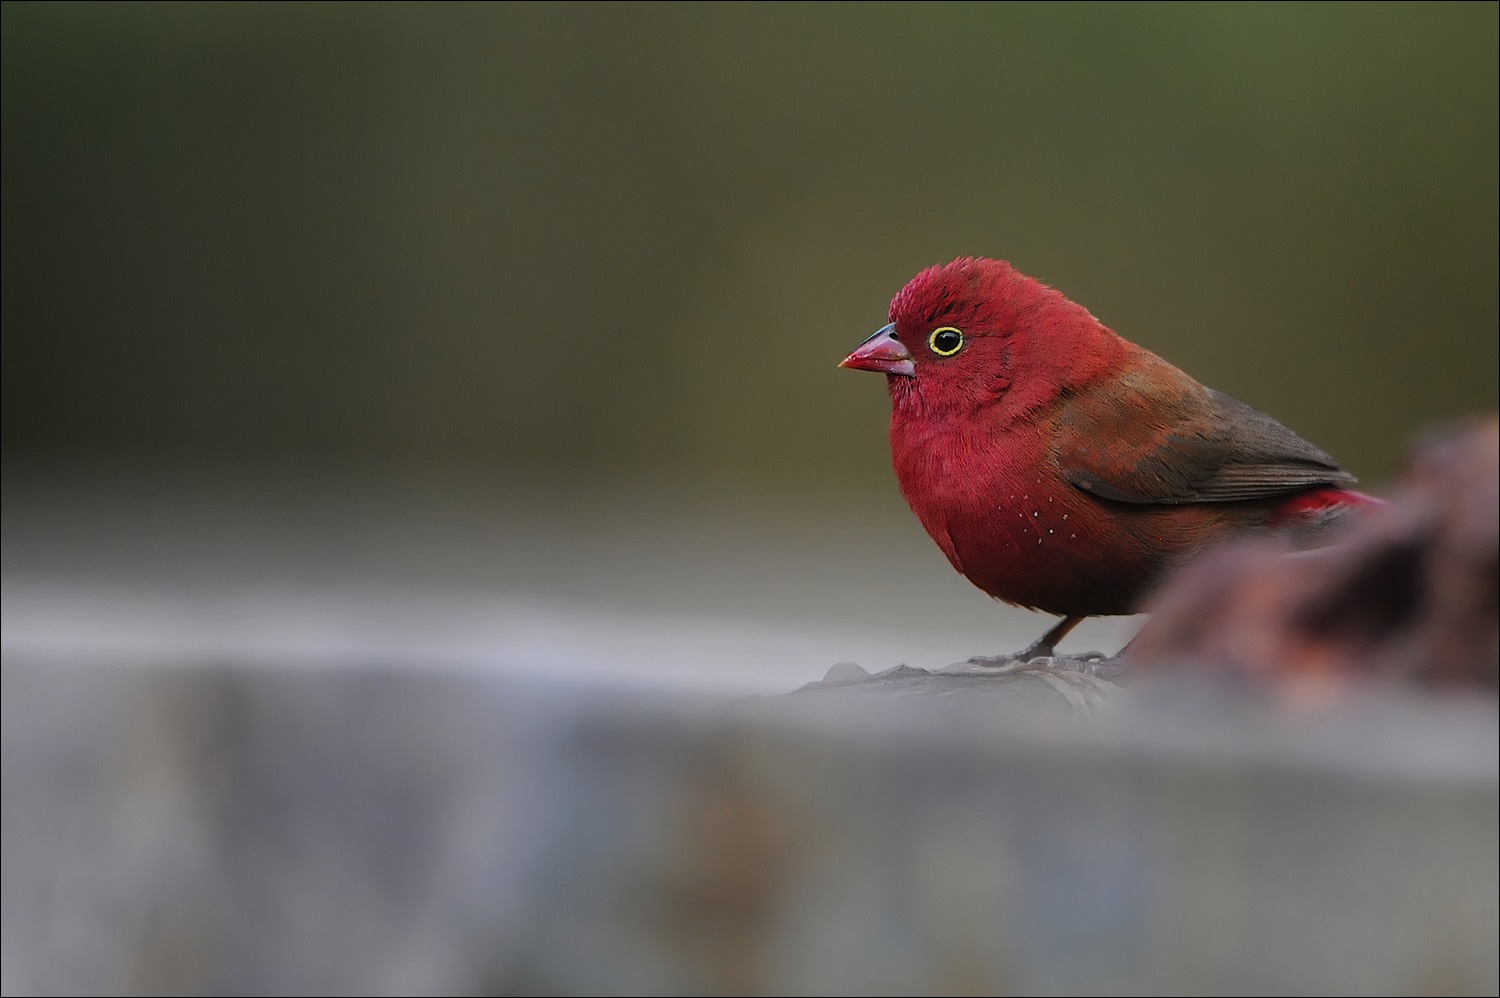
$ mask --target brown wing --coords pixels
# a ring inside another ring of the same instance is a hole
[[[1054,454],[1067,480],[1079,489],[1105,499],[1135,504],[1174,504],[1264,499],[1323,485],[1347,486],[1356,480],[1329,456],[1272,418],[1231,397],[1200,385],[1154,355],[1148,365],[1113,382],[1108,391],[1092,391],[1068,400],[1060,416]]]

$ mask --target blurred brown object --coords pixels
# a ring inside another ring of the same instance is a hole
[[[1443,688],[1500,687],[1500,424],[1494,417],[1435,432],[1417,448],[1402,486],[1389,505],[1353,523],[1337,543],[1314,551],[1292,553],[1285,544],[1259,542],[1218,549],[1186,567],[1157,599],[1152,619],[1127,649],[1135,667],[1186,664],[1220,666],[1248,675],[1310,680],[1372,675]]]

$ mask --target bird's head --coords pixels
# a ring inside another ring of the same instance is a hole
[[[1002,400],[1025,408],[1050,398],[1105,359],[1102,355],[1120,341],[1083,307],[1003,261],[968,257],[928,268],[915,276],[891,301],[888,324],[867,338],[838,366],[884,373],[895,407],[937,412],[978,409]]]

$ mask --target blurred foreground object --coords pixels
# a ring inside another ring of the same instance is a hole
[[[1369,675],[1401,679],[1424,686],[1496,688],[1500,683],[1500,424],[1493,416],[1477,424],[1436,434],[1418,449],[1401,490],[1386,507],[1350,525],[1343,540],[1327,548],[1295,554],[1266,541],[1234,546],[1211,553],[1179,575],[1158,601],[1153,617],[1129,648],[1135,664],[1219,665],[1248,674],[1315,679]]]
[[[1076,676],[1064,690],[1039,670],[942,675],[897,670],[877,684],[844,667],[810,693],[737,702],[616,692],[436,669],[418,660],[372,665],[274,661],[76,664],[32,649],[8,648],[3,665],[3,892],[0,896],[0,981],[6,994],[1424,994],[1495,994],[1497,987],[1497,718],[1492,704],[1386,688],[1342,700],[1314,716],[1176,681],[1128,691]],[[1075,699],[1100,709],[1080,718]]]

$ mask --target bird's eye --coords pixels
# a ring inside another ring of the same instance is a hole
[[[943,357],[953,356],[964,346],[964,337],[961,331],[955,327],[945,326],[934,330],[929,336],[929,347],[936,354]]]

